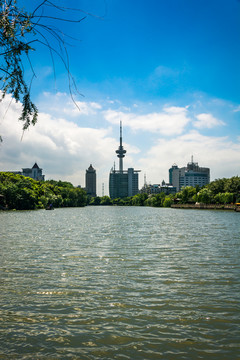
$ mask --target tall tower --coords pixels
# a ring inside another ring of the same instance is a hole
[[[86,186],[85,184],[87,194],[91,196],[96,197],[96,171],[92,166],[92,164],[91,163],[89,167],[86,171],[85,182]]]
[[[123,170],[123,158],[125,157],[126,151],[123,147],[122,142],[122,122],[120,122],[120,145],[116,152],[119,159],[119,170],[115,170],[115,162],[113,167],[111,170],[109,176],[109,194],[112,199],[117,198],[121,198],[133,196],[138,193],[138,172],[141,170],[134,170],[134,168],[128,168],[127,170]]]
[[[119,159],[119,172],[122,173],[123,173],[123,158],[124,158],[127,151],[125,150],[124,149],[122,145],[122,121],[120,121],[120,145],[118,149],[116,151],[117,155]]]

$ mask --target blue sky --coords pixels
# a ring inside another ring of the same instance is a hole
[[[11,103],[10,109],[5,113],[10,100],[9,96],[0,107],[0,131],[4,140],[0,149],[1,153],[0,170],[19,170],[23,167],[31,167],[36,160],[47,178],[61,179],[85,186],[85,171],[91,163],[97,171],[98,194],[102,196],[102,182],[108,194],[108,174],[115,160],[118,167],[116,153],[119,140],[119,121],[123,121],[123,142],[127,151],[123,167],[134,167],[141,170],[140,181],[142,186],[145,173],[148,183],[159,183],[164,179],[168,182],[168,170],[175,162],[182,168],[193,156],[198,165],[211,168],[211,179],[240,175],[240,45],[240,1],[236,0],[149,0],[141,1],[111,0],[81,1],[67,1],[68,7],[81,8],[83,12],[66,11],[66,15],[74,19],[87,16],[80,24],[54,21],[54,25],[76,40],[66,37],[71,72],[82,95],[74,94],[74,98],[79,107],[75,106],[69,95],[67,74],[61,61],[55,56],[56,80],[49,51],[40,44],[30,58],[37,76],[33,84],[33,97],[39,109],[39,120],[37,125],[25,133],[22,140],[21,124],[17,121],[20,104]],[[26,61],[26,75],[31,76],[31,70]],[[32,1],[23,1],[25,7],[30,8]],[[59,14],[55,9],[50,13],[54,16]],[[66,1],[58,1],[63,7]]]

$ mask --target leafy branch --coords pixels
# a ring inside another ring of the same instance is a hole
[[[73,89],[78,92],[77,88],[69,67],[69,61],[65,38],[70,37],[65,34],[56,27],[51,25],[51,21],[67,22],[72,23],[79,23],[83,21],[89,13],[86,13],[80,9],[75,9],[59,6],[54,1],[44,0],[37,5],[32,13],[19,7],[16,0],[0,0],[0,102],[8,92],[17,102],[21,100],[22,106],[22,112],[19,118],[23,123],[23,130],[25,130],[31,125],[36,125],[38,114],[38,109],[31,99],[31,87],[33,79],[36,77],[31,61],[30,55],[36,48],[38,43],[48,48],[50,54],[55,78],[55,66],[54,57],[57,56],[62,62],[68,74],[69,91],[73,101],[77,105],[73,97]],[[32,73],[32,79],[29,84],[25,79],[23,60],[24,56],[28,59]],[[80,12],[85,14],[79,18],[65,17],[61,15],[74,10],[75,15]],[[54,9],[54,13],[60,16],[52,16],[49,12],[50,8]],[[50,24],[46,23],[46,20],[50,22]]]

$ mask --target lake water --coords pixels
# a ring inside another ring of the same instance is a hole
[[[158,359],[171,360],[186,359],[190,360],[201,359],[231,360],[240,359],[239,332],[240,258],[239,254],[240,236],[240,213],[223,211],[186,210],[142,207],[87,207],[75,208],[18,212],[0,212],[1,275],[0,294],[0,359],[81,359]]]

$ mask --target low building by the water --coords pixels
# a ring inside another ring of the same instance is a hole
[[[193,156],[191,160],[192,161],[187,164],[187,167],[178,168],[178,167],[175,163],[169,170],[169,182],[174,188],[175,186],[177,191],[180,191],[182,187],[191,186],[196,187],[197,185],[201,187],[210,183],[210,169],[205,167],[200,167],[197,163],[193,162]]]

